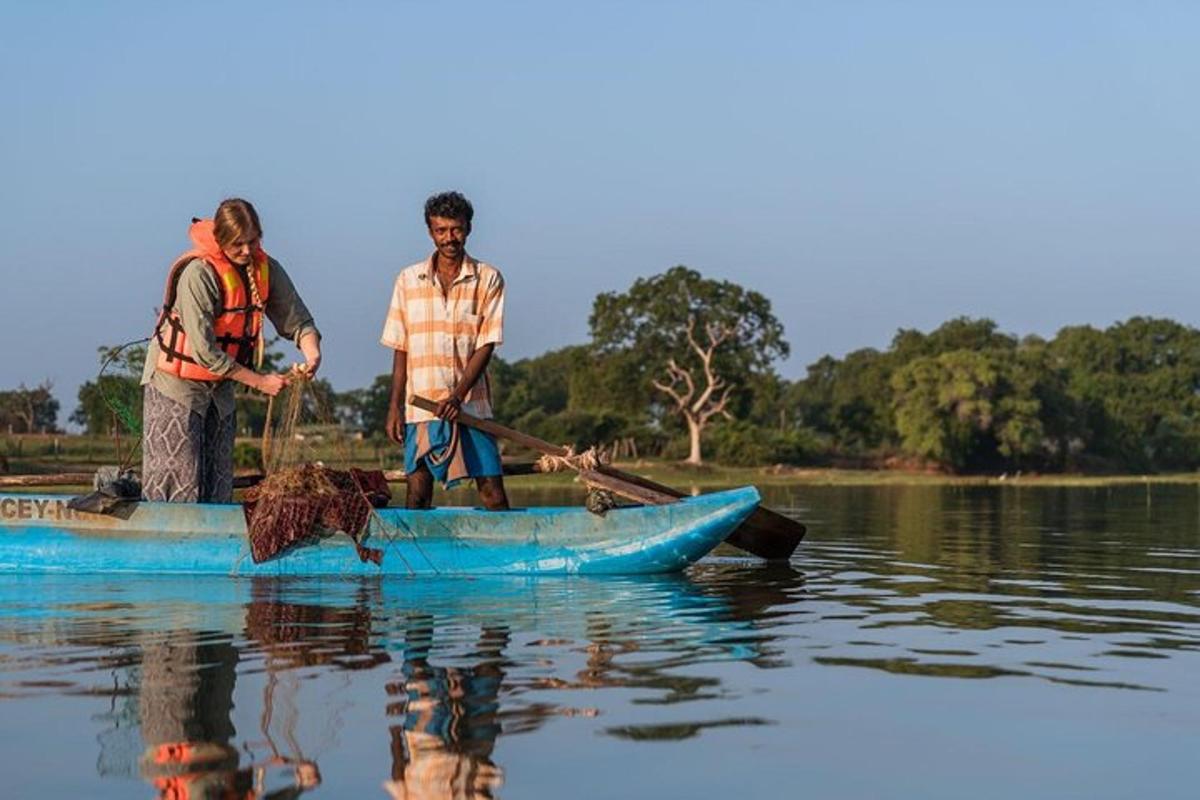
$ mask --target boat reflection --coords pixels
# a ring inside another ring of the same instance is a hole
[[[486,578],[473,580],[135,579],[119,585],[83,577],[34,576],[0,586],[0,617],[39,645],[82,645],[94,654],[91,665],[76,664],[80,674],[111,673],[110,686],[86,686],[87,694],[112,697],[113,711],[91,719],[101,722],[99,771],[102,776],[141,778],[162,798],[287,798],[324,785],[318,761],[345,746],[328,687],[346,687],[340,703],[371,720],[372,695],[380,705],[391,764],[372,764],[354,755],[354,772],[392,798],[492,798],[504,785],[504,767],[494,760],[498,738],[534,732],[553,718],[599,716],[603,705],[569,705],[558,701],[605,688],[636,689],[664,706],[718,694],[718,678],[688,675],[687,665],[710,660],[742,660],[765,667],[778,665],[776,637],[770,630],[771,607],[791,603],[803,580],[799,573],[728,569],[717,567],[686,575],[575,579]],[[599,732],[622,737],[682,738],[695,731],[623,727]],[[760,724],[763,720],[717,721],[712,724]]]

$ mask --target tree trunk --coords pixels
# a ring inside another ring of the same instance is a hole
[[[697,465],[702,465],[701,442],[701,427],[698,421],[689,416],[687,420],[690,439],[690,453],[685,463]]]

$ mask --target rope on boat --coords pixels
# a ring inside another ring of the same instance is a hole
[[[594,470],[605,462],[602,455],[596,447],[592,446],[582,453],[576,454],[572,445],[567,445],[563,448],[567,452],[563,455],[543,454],[537,461],[538,472],[549,473],[569,470],[582,471]]]

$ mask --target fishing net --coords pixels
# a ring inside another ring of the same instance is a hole
[[[382,472],[356,469],[340,470],[326,467],[307,458],[305,439],[297,435],[298,424],[306,414],[322,417],[328,414],[305,371],[293,370],[291,384],[269,402],[263,437],[262,452],[265,478],[246,492],[243,503],[252,560],[258,564],[297,547],[313,544],[340,531],[350,537],[361,561],[382,564],[383,550],[364,546],[374,508],[388,505],[391,498],[390,489]]]
[[[312,464],[304,464],[277,471],[246,492],[243,504],[253,562],[259,563],[279,555],[294,547],[314,543],[339,531],[349,534],[361,561],[382,564],[382,550],[365,547],[363,542],[374,507],[390,502],[390,491],[381,473],[352,469],[345,471],[335,470]]]

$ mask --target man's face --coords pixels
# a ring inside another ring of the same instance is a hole
[[[260,246],[260,236],[252,234],[236,240],[232,243],[221,247],[223,253],[230,262],[242,266],[250,265],[254,253]]]
[[[434,216],[430,218],[428,226],[430,235],[440,256],[445,259],[456,260],[463,255],[466,240],[469,234],[469,226],[464,220]]]

